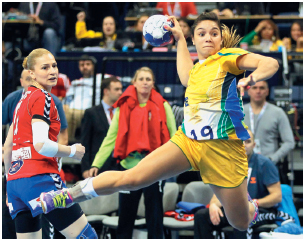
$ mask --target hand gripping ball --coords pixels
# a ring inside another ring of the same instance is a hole
[[[173,27],[174,25],[171,21],[167,21],[167,17],[163,15],[154,15],[150,17],[149,17],[145,23],[143,29],[143,34],[147,42],[153,46],[164,46],[171,42],[173,38],[173,36],[171,32],[166,30],[163,26],[166,25]]]

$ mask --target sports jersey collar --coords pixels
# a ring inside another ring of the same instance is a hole
[[[220,51],[222,54],[222,52],[225,48],[225,47],[220,50],[215,54],[210,56],[203,60],[199,60],[199,64],[202,65],[204,62],[214,60],[220,58],[220,53],[219,55]]]
[[[202,59],[204,60],[199,60],[199,63],[202,64],[204,63],[206,59]]]

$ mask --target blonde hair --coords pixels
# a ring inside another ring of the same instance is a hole
[[[241,41],[242,37],[241,37],[237,34],[236,33],[236,28],[234,31],[234,26],[230,27],[232,28],[230,29],[224,24],[222,24],[222,31],[223,41],[221,45],[221,48],[225,47],[228,48],[233,48],[237,46],[240,41]]]
[[[47,54],[51,54],[53,56],[51,52],[46,49],[42,48],[37,48],[39,49],[35,49],[26,57],[25,58],[22,64],[23,68],[27,70],[34,70],[34,66],[36,63],[36,59],[42,56]]]
[[[134,84],[136,80],[139,73],[139,72],[143,71],[150,72],[153,78],[154,83],[155,81],[155,77],[153,72],[152,69],[151,69],[148,67],[142,67],[138,69],[137,69],[131,82],[133,84]]]

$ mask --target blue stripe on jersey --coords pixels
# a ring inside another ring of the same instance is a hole
[[[228,117],[225,106],[228,95],[229,87],[231,83],[231,82],[235,76],[236,75],[230,74],[232,73],[227,72],[226,77],[225,75],[224,81],[222,85],[222,89],[221,108],[222,112],[218,126],[218,130],[217,133],[219,138],[224,139],[228,139],[227,128],[226,124],[227,124]]]
[[[240,99],[239,99],[237,91],[236,79],[235,77],[232,81],[230,86],[228,90],[228,95],[225,102],[225,109],[228,113],[235,128],[236,134],[238,138],[242,140],[246,140],[250,138],[250,137],[247,131],[244,127],[242,123],[243,117],[244,119],[244,114],[240,106]]]
[[[218,55],[223,56],[237,55],[239,55],[240,57],[241,53],[224,53],[218,52]]]

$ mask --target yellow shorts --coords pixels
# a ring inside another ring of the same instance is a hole
[[[243,141],[239,140],[223,140],[219,139],[215,140],[201,140],[199,141],[188,138],[182,131],[181,127],[171,139],[171,141],[177,145],[183,152],[191,164],[192,170],[196,171],[200,171],[201,176],[204,183],[215,185],[220,187],[233,188],[240,185],[248,175],[248,164],[247,157]]]

